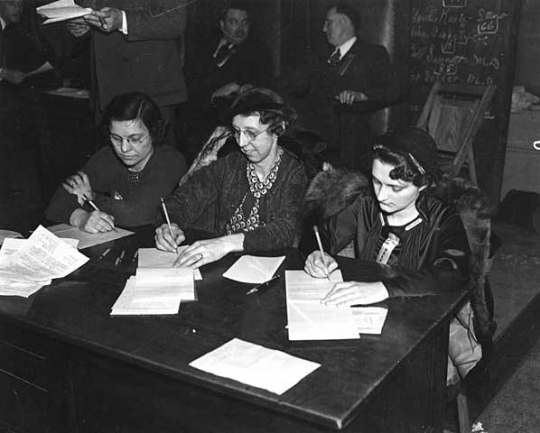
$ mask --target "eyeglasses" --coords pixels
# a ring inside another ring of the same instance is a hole
[[[248,130],[243,130],[233,129],[232,134],[238,143],[240,139],[241,134],[245,134],[244,135],[248,141],[248,142],[252,142],[256,140],[258,136],[269,129],[269,127],[268,127],[263,130],[256,132],[255,132]]]
[[[140,136],[136,135],[127,137],[125,138],[115,134],[111,133],[109,136],[110,140],[112,144],[120,148],[124,140],[129,144],[133,146],[137,146],[143,143],[149,136],[149,135]]]

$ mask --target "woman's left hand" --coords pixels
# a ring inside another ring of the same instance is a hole
[[[234,234],[213,239],[198,241],[195,242],[182,251],[173,265],[176,267],[192,267],[197,268],[206,264],[211,263],[220,259],[229,253],[235,251],[242,251],[244,234]]]
[[[78,171],[77,173],[69,177],[63,182],[62,186],[71,194],[77,195],[78,203],[82,207],[87,199],[94,200],[94,196],[90,182],[88,177],[83,171]]]
[[[332,289],[321,301],[322,304],[339,306],[366,305],[381,302],[385,300],[389,297],[388,291],[382,282],[359,282],[352,281],[348,282],[342,282],[335,284]]]

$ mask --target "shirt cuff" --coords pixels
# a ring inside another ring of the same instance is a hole
[[[122,15],[122,26],[119,30],[124,34],[127,35],[128,33],[127,16],[125,11],[123,10],[121,11]]]

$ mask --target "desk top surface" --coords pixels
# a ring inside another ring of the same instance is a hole
[[[27,328],[53,338],[113,357],[194,385],[214,390],[231,398],[238,398],[327,427],[338,428],[348,424],[360,411],[368,396],[381,385],[400,362],[407,358],[422,341],[446,323],[465,295],[460,293],[385,301],[389,310],[382,336],[362,335],[360,340],[292,342],[288,340],[284,278],[270,289],[246,297],[247,285],[224,279],[221,275],[238,257],[230,256],[200,269],[204,279],[196,283],[198,302],[182,303],[178,315],[166,316],[140,316],[110,317],[110,309],[123,289],[127,277],[135,272],[137,262],[130,260],[139,246],[151,246],[139,237],[131,236],[110,243],[92,247],[84,251],[91,259],[86,265],[69,276],[45,287],[28,299],[0,297],[0,320],[15,321]],[[220,346],[235,337],[322,364],[319,368],[281,396],[228,379],[209,374],[189,366],[190,362]],[[373,280],[385,270],[372,263],[342,259],[340,265],[345,279]],[[280,269],[300,269],[304,265],[292,250]],[[114,268],[114,262],[122,249],[127,250],[124,265]],[[113,248],[104,260],[99,260],[100,254],[109,246]]]

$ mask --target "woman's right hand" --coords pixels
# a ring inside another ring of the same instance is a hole
[[[317,278],[327,278],[334,270],[338,268],[338,265],[335,259],[329,255],[325,253],[324,254],[325,259],[323,261],[323,257],[320,251],[316,250],[310,254],[306,260],[304,268],[305,272],[311,276]],[[325,267],[325,260],[327,265]]]
[[[155,241],[157,249],[164,251],[175,252],[176,254],[177,246],[179,245],[185,240],[185,236],[183,230],[176,224],[172,222],[170,230],[168,224],[164,224],[159,227],[155,230]]]
[[[78,228],[83,231],[95,234],[96,233],[108,232],[114,229],[114,217],[101,211],[96,211],[88,212],[80,208],[73,212],[70,218],[70,224]]]

